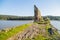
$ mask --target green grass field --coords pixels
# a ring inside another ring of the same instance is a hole
[[[0,32],[0,40],[6,40],[10,37],[18,33],[19,32],[21,32],[25,29],[31,25],[32,24],[23,24],[25,25],[18,26],[14,28],[11,28],[9,31],[5,32],[4,31]]]

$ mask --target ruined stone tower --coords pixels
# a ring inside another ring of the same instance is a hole
[[[41,14],[39,10],[36,6],[35,4],[34,6],[34,22],[39,22],[41,19]]]

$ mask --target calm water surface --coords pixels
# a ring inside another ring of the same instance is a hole
[[[10,21],[0,20],[0,29],[9,28],[18,26],[24,24],[25,24],[33,21],[30,20],[22,21]]]
[[[31,22],[34,22],[32,20],[20,21],[8,21],[0,20],[0,29],[9,28],[18,26],[24,24]],[[60,30],[60,21],[53,21],[55,20],[51,21],[51,24],[56,28],[59,30]]]
[[[60,30],[60,21],[58,21],[52,20],[51,23],[53,26],[59,30]]]

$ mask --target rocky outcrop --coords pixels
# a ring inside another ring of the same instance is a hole
[[[42,17],[41,16],[41,12],[39,10],[36,6],[35,4],[34,6],[34,21],[36,22],[40,21]]]
[[[31,24],[33,25],[27,28],[27,29],[22,32],[15,35],[8,39],[6,40],[24,40],[28,38],[32,39],[34,36],[38,35],[40,30],[37,23],[35,26],[35,24]]]
[[[30,40],[33,40],[33,39],[36,40],[39,39],[39,40],[60,40],[60,37],[59,34],[56,29],[52,27],[48,18],[43,21],[40,21],[44,19],[41,17],[41,14],[38,8],[34,5],[34,12],[35,14],[34,15],[35,18],[34,18],[34,23],[31,26],[24,30],[24,31],[17,33],[17,34],[9,38],[7,40],[27,40],[27,39],[29,40],[30,39]],[[39,24],[38,22],[40,22]],[[36,38],[38,38],[36,39]],[[39,35],[40,35],[40,36]]]
[[[56,40],[60,39],[58,32],[55,30],[55,28],[53,29],[53,27],[51,27],[52,29],[49,28],[47,29],[47,26],[49,27],[50,25],[49,26],[45,24],[36,24],[34,23],[31,26],[24,30],[24,31],[20,32],[13,36],[9,38],[7,40],[27,40],[28,39],[32,40],[35,39],[36,36],[42,35],[42,37],[48,38],[46,40],[49,40],[50,39],[52,40],[52,39],[56,39]],[[51,38],[52,38],[52,39]]]

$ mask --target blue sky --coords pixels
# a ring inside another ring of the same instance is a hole
[[[60,16],[60,0],[0,0],[0,15],[11,15],[24,16],[33,16],[34,14],[34,4],[38,7],[41,12],[42,17],[43,16],[47,15]]]

